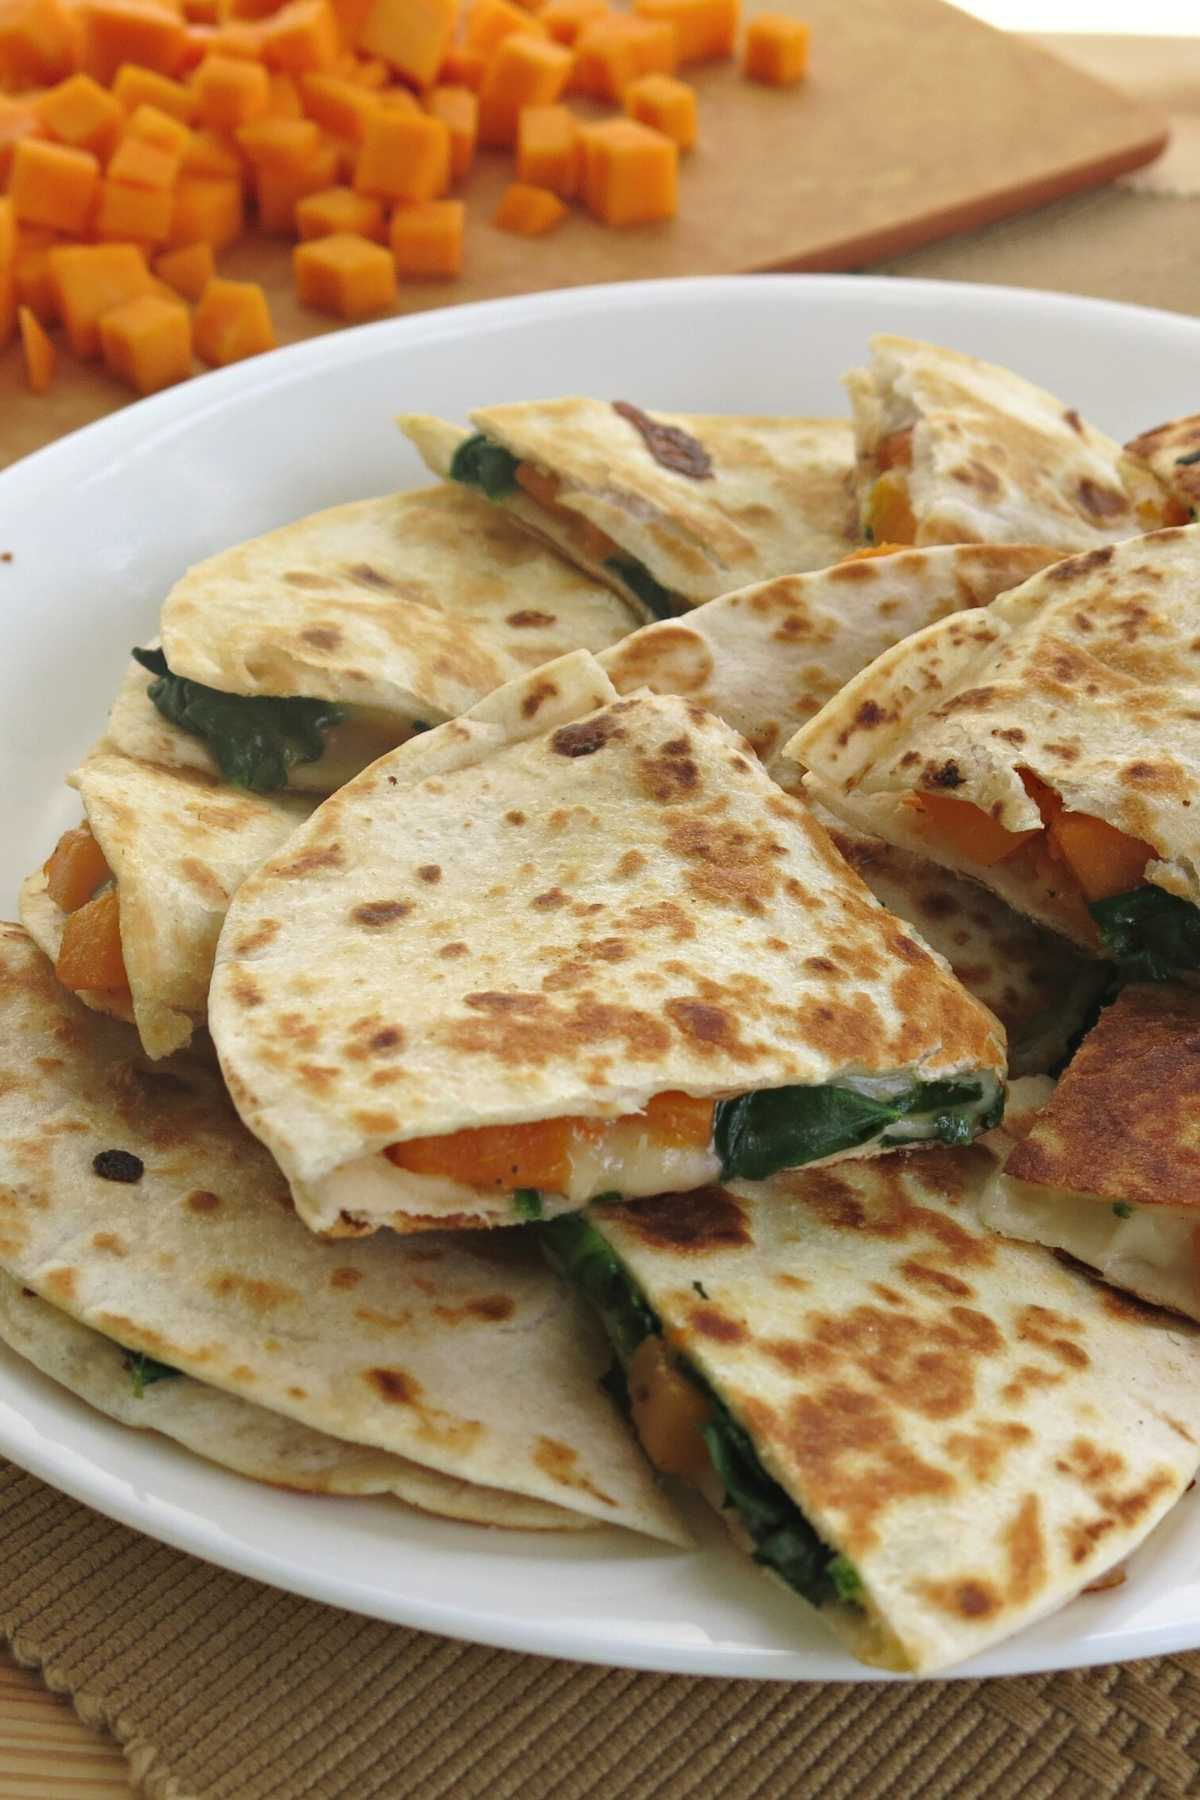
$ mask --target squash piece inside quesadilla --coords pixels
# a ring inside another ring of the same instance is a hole
[[[666,618],[753,582],[833,564],[859,541],[853,498],[853,443],[847,421],[649,413],[630,403],[568,397],[483,409],[473,414],[474,433],[425,415],[405,415],[398,421],[431,470],[453,482],[472,487],[652,617]]]
[[[1131,454],[1049,393],[1011,371],[960,352],[889,334],[871,339],[871,363],[844,378],[853,404],[862,527],[877,540],[925,545],[958,542],[1035,542],[1077,552],[1166,525],[1187,523],[1192,513],[1161,481],[1145,458]]]
[[[648,1194],[928,1140],[962,1144],[1000,1116],[1005,1055],[1000,1027],[913,932],[887,913],[845,864],[804,805],[779,790],[734,731],[678,696],[617,696],[596,660],[581,651],[497,692],[467,714],[393,752],[324,804],[291,843],[241,887],[224,926],[210,999],[210,1023],[235,1104],[290,1177],[299,1213],[319,1232],[504,1224],[579,1207],[598,1193]]]
[[[1151,468],[1187,518],[1166,521],[1175,524],[1195,519],[1200,508],[1200,415],[1188,415],[1143,432],[1125,445],[1128,454]]]
[[[539,1228],[548,1257],[598,1311],[626,1377],[631,1418],[652,1461],[699,1488],[755,1562],[813,1606],[860,1660],[889,1668],[927,1674],[962,1661],[1066,1602],[1136,1547],[1186,1488],[1200,1463],[1200,1334],[1182,1320],[1129,1303],[1043,1249],[994,1235],[978,1220],[978,1200],[1008,1141],[997,1132],[987,1146],[921,1152],[621,1204],[605,1200]]]
[[[1066,1251],[1109,1281],[1148,1300],[1200,1318],[1200,993],[1176,984],[1127,986],[1099,1018],[984,1198],[984,1217],[997,1230]]]
[[[1200,569],[1200,526],[1160,531],[1057,563],[978,611],[961,613],[917,633],[854,678],[790,743],[786,753],[809,770],[804,789],[841,818],[980,880],[1011,904],[1144,980],[1200,969],[1200,832],[1193,803],[1200,795],[1200,646],[1194,630],[1194,592]]]

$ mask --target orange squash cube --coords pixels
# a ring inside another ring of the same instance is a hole
[[[571,50],[548,39],[512,34],[501,42],[489,62],[479,97],[479,142],[487,146],[506,147],[516,143],[518,117],[523,107],[549,104],[557,100],[571,77],[574,59]]]
[[[221,24],[207,35],[205,54],[226,56],[236,60],[260,61],[262,56],[262,22],[239,20],[232,20]]]
[[[18,308],[26,381],[31,391],[37,395],[46,392],[52,384],[57,364],[57,354],[53,344],[31,309],[23,305]]]
[[[302,74],[299,85],[304,111],[317,125],[341,139],[360,144],[365,131],[366,117],[376,102],[374,93],[341,76],[320,72]]]
[[[16,219],[80,236],[86,227],[98,187],[100,174],[98,159],[88,151],[36,139],[24,139],[16,145],[10,179],[10,194]]]
[[[634,0],[634,13],[641,18],[671,23],[675,31],[678,63],[712,60],[731,56],[734,52],[740,13],[740,0]]]
[[[173,186],[180,173],[182,158],[180,152],[168,150],[139,137],[125,136],[117,147],[109,163],[107,173],[109,179],[142,187],[156,189],[168,189]]]
[[[425,104],[428,114],[443,121],[450,135],[451,177],[455,182],[463,179],[469,171],[474,158],[478,130],[479,102],[475,93],[467,87],[449,86],[435,86],[426,97]]]
[[[453,277],[461,271],[465,223],[465,207],[460,200],[434,200],[415,204],[398,206],[392,216],[389,231],[389,241],[397,272],[401,278],[424,277]]]
[[[277,10],[282,0],[217,0],[218,16],[222,22],[260,22]]]
[[[439,84],[465,87],[477,93],[481,85],[486,68],[487,58],[482,52],[462,44],[451,44],[445,56],[437,77]]]
[[[143,396],[188,378],[192,372],[192,328],[188,312],[173,296],[169,301],[149,292],[108,311],[99,322],[102,356],[109,371]]]
[[[187,125],[191,124],[195,116],[196,102],[194,92],[182,83],[145,68],[126,63],[119,69],[111,91],[127,113],[133,113],[141,104],[147,104]]]
[[[153,264],[153,272],[177,294],[188,301],[197,302],[215,271],[215,259],[211,244],[202,241],[163,253]]]
[[[201,127],[193,132],[181,164],[181,175],[233,178],[240,181],[244,170],[243,162],[233,142],[222,133]]]
[[[807,73],[809,50],[809,26],[785,14],[763,13],[750,20],[745,37],[743,70],[747,77],[767,85],[783,86],[796,84]]]
[[[33,109],[33,105],[29,98],[10,99],[0,92],[0,187],[9,180],[16,143],[28,138],[45,138],[50,135]]]
[[[302,239],[308,241],[337,234],[351,234],[382,243],[385,239],[385,219],[383,204],[377,199],[357,193],[347,186],[334,186],[304,196],[295,205],[296,226]]]
[[[352,47],[357,41],[374,0],[330,0],[338,26],[340,41],[347,48],[343,50],[336,66],[339,70],[345,66],[343,60],[353,57]]]
[[[136,108],[130,117],[126,129],[126,135],[137,138],[182,157],[190,141],[191,134],[189,128],[177,119],[152,105],[143,103]]]
[[[173,208],[173,195],[170,189],[152,189],[105,178],[100,185],[99,200],[94,223],[96,238],[106,242],[159,244],[165,241],[170,230]]]
[[[79,28],[74,11],[64,0],[9,0],[0,10],[0,81],[6,79],[18,88],[58,82],[71,74],[78,64]]]
[[[237,128],[234,135],[240,150],[255,170],[270,169],[279,173],[297,174],[310,164],[321,143],[320,128],[311,119],[281,119],[268,116]]]
[[[510,35],[529,35],[545,39],[549,35],[546,28],[536,16],[510,0],[474,0],[467,22],[466,47],[480,53],[488,62],[500,44]]]
[[[526,107],[519,115],[517,145],[517,174],[521,182],[547,189],[566,199],[574,198],[578,194],[582,167],[582,150],[579,122],[565,105]]]
[[[377,107],[368,118],[364,138],[358,157],[353,184],[357,192],[386,200],[413,201],[433,199],[446,191],[450,176],[450,133],[441,119]]]
[[[296,74],[328,68],[335,62],[340,49],[340,37],[336,17],[328,0],[291,0],[260,26],[261,58],[270,69]]]
[[[48,255],[53,244],[29,244],[19,242],[11,266],[17,306],[24,306],[33,313],[42,324],[47,326],[57,322],[58,314],[55,290]],[[4,270],[0,261],[0,276]]]
[[[581,33],[589,25],[608,13],[607,0],[549,0],[537,16],[552,38],[570,47],[575,45]]]
[[[555,228],[568,216],[569,209],[560,197],[551,190],[517,182],[510,184],[506,189],[492,221],[498,228],[521,236],[540,236]]]
[[[255,172],[255,193],[260,228],[269,234],[296,236],[296,209],[302,198],[328,188],[336,182],[339,152],[331,142],[320,146],[309,163],[295,170],[260,168]]]
[[[182,64],[186,31],[180,15],[170,7],[147,0],[85,0],[80,10],[83,28],[81,67],[99,82],[109,86],[123,64],[132,63],[172,76]]]
[[[355,84],[370,90],[378,90],[386,87],[391,78],[387,64],[379,57],[354,57],[353,66],[347,69],[347,77]]]
[[[216,277],[206,287],[193,319],[194,342],[197,353],[211,365],[221,366],[275,348],[276,338],[265,293],[258,283],[233,281]]]
[[[287,73],[277,72],[269,75],[269,98],[268,117],[295,120],[305,117],[296,78]]]
[[[11,199],[0,197],[0,349],[7,344],[15,329],[17,313],[16,262],[18,251],[17,226]]]
[[[695,90],[674,77],[661,74],[639,76],[625,90],[625,110],[629,116],[671,138],[682,151],[694,147],[697,134],[697,102]]]
[[[110,154],[125,123],[125,115],[117,99],[87,75],[76,74],[37,97],[33,104],[36,115],[52,138],[74,148],[86,150],[103,160]]]
[[[150,291],[153,280],[141,249],[129,244],[102,244],[94,245],[62,245],[51,248],[48,255],[59,315],[63,321],[73,353],[85,360],[99,355],[99,319],[113,307]]]
[[[244,211],[242,186],[239,179],[181,176],[174,190],[171,222],[166,241],[168,248],[180,247],[205,240],[218,252],[234,242],[244,232]]]
[[[28,230],[40,237],[42,233],[42,228],[19,227],[12,199],[7,197],[0,197],[0,268],[8,268],[12,266],[19,245]]]
[[[270,100],[270,81],[266,69],[259,63],[226,55],[208,55],[200,65],[193,78],[197,122],[215,131],[231,131],[266,114]]]
[[[296,245],[292,255],[297,293],[301,303],[348,320],[358,320],[389,309],[396,299],[396,269],[391,255],[386,247],[351,233],[338,233]]]
[[[651,73],[672,73],[676,64],[674,28],[667,22],[613,14],[585,28],[578,39],[572,89],[599,100],[620,102],[626,87],[639,76]]]
[[[356,47],[380,58],[419,88],[433,84],[451,42],[455,26],[456,0],[375,0],[357,34]]]
[[[629,118],[617,118],[582,127],[583,153],[583,197],[588,210],[603,224],[621,226],[656,222],[673,217],[677,209],[678,148],[673,140]]]

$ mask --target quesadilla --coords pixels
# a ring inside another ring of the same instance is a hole
[[[229,899],[243,878],[285,842],[312,810],[312,801],[300,796],[269,796],[240,791],[199,772],[163,769],[116,754],[95,753],[69,779],[83,801],[84,823],[64,833],[45,865],[22,884],[20,917],[41,949],[53,959],[59,979],[92,1008],[135,1024],[148,1055],[159,1058],[186,1045],[205,1020],[208,988],[218,935]]]
[[[472,414],[474,433],[425,415],[406,415],[398,421],[433,473],[480,490],[528,529],[652,617],[667,617],[753,582],[833,564],[860,540],[853,489],[853,445],[849,423],[843,420],[646,413],[630,403],[572,397],[487,408]]]
[[[1150,467],[1188,519],[1195,519],[1200,509],[1200,415],[1187,415],[1142,433],[1127,443],[1125,447],[1128,454]]]
[[[0,926],[0,1270],[106,1344],[95,1345],[52,1316],[14,1317],[17,1299],[4,1306],[2,1336],[104,1411],[146,1422],[232,1468],[290,1486],[341,1492],[392,1492],[450,1516],[513,1524],[563,1525],[563,1511],[681,1543],[688,1539],[598,1382],[610,1360],[602,1334],[524,1240],[391,1239],[370,1245],[321,1243],[296,1220],[277,1167],[239,1125],[211,1065],[187,1053],[151,1066],[120,1025],[79,1007],[19,926]],[[114,1358],[129,1364],[123,1400]]]
[[[1194,989],[1168,984],[1127,986],[1103,1012],[985,1197],[983,1216],[996,1230],[1065,1250],[1115,1285],[1200,1320],[1200,1062],[1200,997]]]
[[[906,640],[856,677],[792,741],[787,752],[810,771],[805,790],[848,822],[971,876],[1094,955],[1108,955],[1145,980],[1200,966],[1200,649],[1193,598],[1200,569],[1200,526],[1159,532],[1058,563],[982,609],[955,615]]]
[[[491,696],[468,714],[390,754],[324,804],[284,850],[242,885],[223,928],[210,999],[210,1025],[235,1105],[289,1177],[299,1214],[318,1232],[505,1224],[579,1207],[598,1192],[651,1193],[931,1139],[962,1143],[1000,1116],[1005,1055],[1000,1027],[920,941],[874,901],[803,806],[775,786],[734,731],[684,700],[645,694],[619,699],[594,659],[580,651]]]
[[[458,487],[442,487],[335,507],[220,553],[190,569],[168,596],[162,611],[161,646],[134,652],[145,669],[139,680],[128,675],[105,744],[137,756],[148,756],[149,705],[160,713],[158,761],[217,770],[227,781],[262,792],[286,786],[325,794],[420,729],[465,710],[493,688],[573,648],[604,649],[636,626],[640,617],[599,584],[538,544],[479,496]]]
[[[977,1221],[978,1194],[1001,1158],[992,1139],[987,1147],[924,1151],[622,1204],[604,1200],[540,1229],[550,1259],[598,1309],[626,1374],[632,1420],[656,1465],[698,1487],[756,1562],[814,1606],[856,1657],[878,1666],[926,1675],[961,1661],[1062,1605],[1137,1546],[1190,1483],[1200,1463],[1200,1333],[1182,1320],[1128,1303],[1042,1249],[993,1235]]]
[[[959,542],[1037,542],[1067,552],[1086,550],[1165,525],[1184,523],[1190,517],[1147,466],[1061,401],[1014,372],[960,352],[888,333],[870,339],[871,362],[845,376],[853,407],[860,512],[863,529],[878,542],[928,544]]]

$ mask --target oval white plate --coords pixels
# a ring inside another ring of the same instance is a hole
[[[1014,290],[862,278],[777,276],[601,287],[444,310],[333,335],[190,382],[67,438],[0,474],[0,611],[6,655],[0,668],[0,752],[4,774],[0,842],[6,910],[15,916],[16,885],[78,812],[61,779],[97,735],[130,646],[154,629],[161,596],[192,561],[321,506],[421,482],[423,470],[390,421],[398,410],[425,410],[462,420],[474,405],[579,391],[674,410],[814,414],[844,412],[838,374],[862,358],[869,333],[893,329],[1011,363],[1120,438],[1196,406],[1200,323],[1152,311]],[[253,1486],[169,1445],[108,1423],[5,1351],[0,1357],[0,1452],[88,1504],[166,1542],[271,1584],[390,1620],[515,1649],[651,1669],[787,1679],[864,1678],[812,1617],[727,1548],[718,1525],[697,1511],[702,1552],[677,1554],[614,1531],[561,1539],[485,1531],[422,1518],[388,1502],[305,1498]],[[1125,1587],[1085,1598],[961,1670],[1005,1674],[1155,1654],[1200,1644],[1200,1518],[1188,1497],[1132,1563]]]

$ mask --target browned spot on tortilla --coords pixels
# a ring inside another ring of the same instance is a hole
[[[128,1254],[128,1247],[124,1241],[118,1234],[111,1232],[97,1232],[92,1239],[93,1247],[99,1251],[105,1252],[122,1258]]]
[[[1088,1368],[1091,1359],[1082,1345],[1074,1341],[1067,1333],[1080,1334],[1084,1328],[1080,1321],[1039,1305],[1028,1305],[1019,1312],[1016,1322],[1016,1333],[1020,1340],[1037,1345],[1068,1366],[1077,1369]]]
[[[637,776],[641,791],[649,798],[661,804],[673,804],[694,796],[702,786],[698,764],[691,754],[691,742],[685,735],[663,742],[652,755],[638,757]]]
[[[429,884],[435,884],[441,880],[442,870],[440,866],[436,864],[419,865],[416,871],[418,878]]]
[[[570,1446],[554,1438],[543,1435],[538,1438],[533,1454],[533,1459],[538,1468],[557,1484],[566,1488],[585,1493],[607,1506],[616,1506],[616,1501],[597,1486],[578,1468],[579,1454]]]
[[[339,1290],[347,1290],[356,1286],[362,1280],[362,1271],[351,1266],[340,1266],[332,1271],[329,1278],[329,1287]]]
[[[68,1266],[52,1270],[44,1279],[44,1285],[53,1294],[66,1302],[75,1298],[77,1277],[77,1270]]]
[[[457,940],[446,943],[438,950],[437,955],[443,959],[452,959],[460,957],[469,953],[469,946],[461,940]]]
[[[396,1368],[372,1368],[366,1372],[366,1376],[384,1400],[396,1404],[413,1405],[419,1402],[423,1391],[422,1386],[404,1371]]]
[[[524,812],[518,809],[510,809],[504,813],[505,820],[509,823],[515,826],[523,826],[526,822],[526,816]]]
[[[207,1279],[206,1286],[219,1299],[243,1303],[256,1313],[265,1314],[291,1302],[300,1301],[303,1297],[296,1288],[264,1278],[246,1276],[234,1270],[226,1270],[214,1274]]]
[[[724,1312],[715,1304],[696,1307],[691,1311],[688,1322],[690,1330],[697,1335],[721,1344],[732,1344],[746,1342],[749,1335],[744,1325],[736,1318]]]
[[[912,1285],[936,1297],[947,1296],[963,1299],[974,1298],[974,1291],[969,1284],[946,1270],[929,1266],[911,1257],[900,1265],[899,1272],[905,1276]]]
[[[743,1208],[735,1197],[716,1185],[681,1194],[665,1194],[619,1206],[605,1202],[598,1203],[597,1211],[620,1221],[647,1245],[692,1253],[739,1247],[752,1242]]]
[[[434,1305],[433,1310],[437,1317],[450,1324],[467,1321],[482,1321],[488,1323],[500,1323],[512,1317],[515,1310],[514,1304],[510,1297],[502,1294],[493,1294],[471,1299],[459,1306]]]
[[[324,845],[316,844],[305,847],[286,862],[277,862],[274,866],[274,874],[281,877],[301,877],[323,869],[340,868],[343,864],[343,851],[339,843]]]
[[[1075,408],[1064,409],[1063,416],[1064,420],[1078,435],[1083,435],[1083,426],[1081,418],[1078,412]]]
[[[745,912],[761,913],[780,887],[773,839],[769,835],[729,821],[689,813],[670,819],[665,838],[667,849],[689,865],[686,876],[688,888],[707,903],[736,907]]]
[[[264,919],[238,941],[234,948],[235,955],[239,957],[251,956],[271,943],[281,929],[280,921],[272,919]]]
[[[215,1193],[208,1190],[195,1189],[186,1196],[186,1205],[192,1211],[198,1214],[209,1214],[219,1209],[221,1202],[220,1197]]]
[[[355,922],[372,929],[382,928],[407,916],[413,909],[412,902],[396,899],[361,903],[352,909],[350,916]]]
[[[709,1050],[734,1054],[747,1048],[741,1040],[737,1022],[722,1007],[691,999],[681,998],[667,1001],[663,1009],[682,1036],[702,1052]]]
[[[806,1291],[810,1289],[811,1283],[808,1279],[785,1271],[777,1271],[774,1276],[775,1284],[793,1291]]]
[[[561,888],[557,886],[537,895],[530,902],[531,909],[542,911],[549,911],[558,909],[568,903],[568,897]]]
[[[697,934],[695,924],[683,907],[675,901],[665,900],[631,907],[624,915],[631,929],[637,934],[661,928],[668,932],[673,941],[680,942],[695,938]]]
[[[1000,1391],[1000,1398],[1009,1404],[1018,1405],[1023,1403],[1028,1394],[1042,1388],[1058,1385],[1065,1379],[1060,1373],[1031,1364],[1021,1365]]]
[[[923,1580],[917,1583],[917,1591],[932,1604],[955,1617],[971,1622],[990,1618],[1001,1610],[1003,1602],[991,1583],[977,1578],[960,1578],[944,1581]]]
[[[531,687],[522,700],[521,709],[522,715],[527,718],[534,718],[544,702],[557,696],[559,690],[556,683],[547,678],[542,678]]]
[[[977,1482],[985,1483],[991,1480],[1009,1453],[1032,1438],[1031,1428],[1018,1421],[1001,1421],[981,1420],[972,1429],[949,1433],[942,1446],[947,1455],[964,1466]]]
[[[412,1314],[408,1311],[389,1313],[365,1306],[359,1306],[354,1309],[355,1317],[367,1324],[378,1326],[384,1329],[403,1330],[409,1329],[412,1324]]]
[[[1119,490],[1106,487],[1094,481],[1089,477],[1084,477],[1079,482],[1076,490],[1080,503],[1089,514],[1098,519],[1113,519],[1130,510],[1127,497]]]
[[[520,609],[506,616],[506,623],[513,628],[520,629],[548,627],[556,623],[555,615],[531,609]]]
[[[849,1364],[887,1396],[894,1405],[935,1420],[951,1419],[966,1411],[975,1396],[976,1365],[1000,1353],[1004,1337],[991,1319],[974,1309],[954,1304],[932,1317],[918,1317],[863,1304],[842,1315],[811,1313],[806,1317],[806,1343]]]
[[[629,1055],[649,1060],[663,1055],[671,1045],[671,1032],[658,1018],[637,1008],[600,1002],[581,994],[568,1004],[557,1004],[544,993],[505,993],[485,990],[464,996],[464,1004],[478,1016],[449,1022],[439,1034],[450,1048],[492,1055],[506,1061],[534,1067],[561,1056],[566,1048],[590,1048],[610,1040],[622,1043]]]
[[[388,578],[369,564],[361,563],[347,567],[346,574],[354,581],[382,592],[393,593],[401,593],[405,591],[402,585]]]
[[[337,651],[343,640],[341,630],[335,625],[318,625],[305,628],[300,633],[301,641],[316,649],[327,652]]]
[[[229,901],[229,892],[209,865],[197,858],[188,856],[181,859],[179,865],[180,872],[191,884],[202,898],[215,908],[223,908]]]
[[[646,865],[647,859],[642,851],[630,850],[622,854],[616,866],[616,873],[621,876],[630,876],[640,872]]]
[[[299,590],[314,591],[324,591],[330,584],[325,576],[303,571],[287,572],[283,577],[284,583]]]
[[[368,1136],[375,1136],[391,1132],[400,1128],[400,1122],[395,1113],[387,1111],[366,1109],[355,1109],[352,1115],[355,1124]]]
[[[625,737],[624,731],[613,717],[613,708],[595,717],[561,727],[554,732],[551,739],[551,748],[555,753],[573,758],[591,755],[600,750],[609,742]]]

